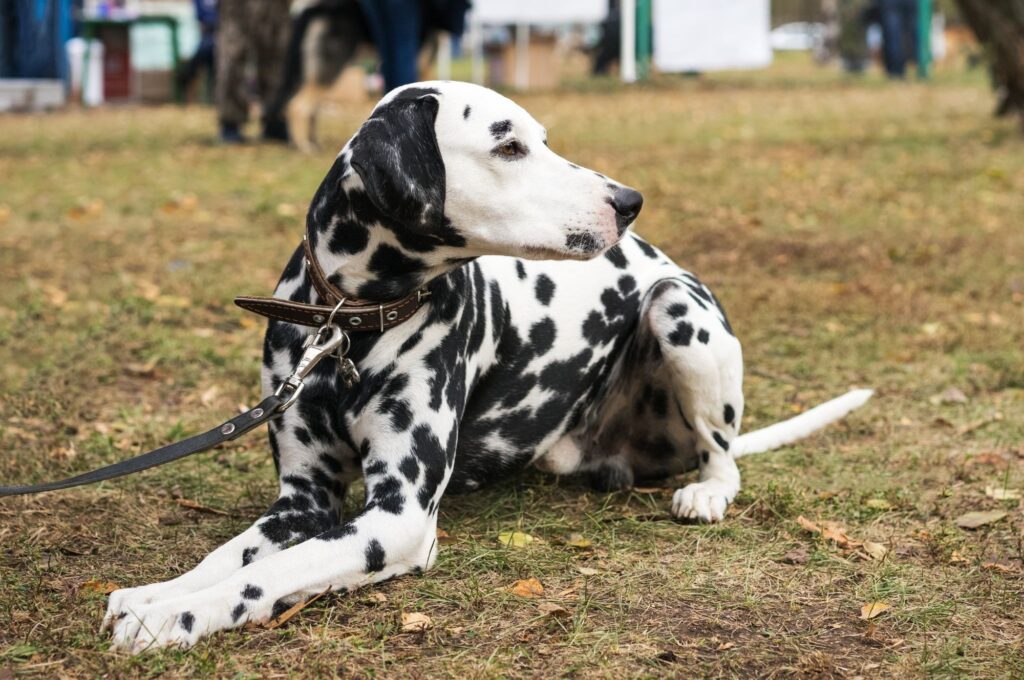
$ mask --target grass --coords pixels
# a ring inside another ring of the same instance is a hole
[[[855,385],[877,387],[878,397],[844,423],[785,450],[742,461],[745,487],[723,525],[686,526],[668,520],[673,486],[608,495],[536,474],[444,503],[439,524],[452,535],[433,570],[344,597],[323,597],[279,630],[248,629],[218,635],[189,651],[164,651],[137,658],[111,654],[97,629],[106,599],[88,581],[135,585],[176,576],[255,518],[275,495],[273,468],[262,436],[250,436],[222,450],[112,483],[67,492],[0,501],[0,676],[440,677],[873,676],[1012,678],[1024,675],[1021,502],[989,498],[986,486],[1024,488],[1024,144],[1011,124],[989,118],[990,96],[980,75],[944,75],[931,84],[852,81],[788,61],[765,73],[663,81],[629,90],[602,84],[517,99],[547,125],[556,151],[643,190],[647,203],[637,229],[716,289],[745,345],[748,431],[785,417]],[[209,143],[214,121],[208,109],[126,108],[0,119],[0,475],[4,483],[54,478],[100,465],[198,430],[256,398],[262,324],[229,305],[232,295],[268,293],[300,235],[304,208],[339,146],[366,114],[369,105],[336,112],[323,125],[329,148],[313,159],[279,147],[222,148]],[[889,551],[878,561],[801,529],[796,517],[839,523],[853,540],[882,543]],[[997,509],[1008,517],[970,532],[953,522],[964,511]],[[525,600],[508,592],[514,580],[532,577],[544,583],[542,599]],[[435,625],[423,634],[401,632],[401,612],[425,612]],[[520,549],[498,547],[496,535],[516,528],[542,540]],[[863,603],[885,600],[893,608],[870,622],[858,619]],[[562,605],[566,616],[545,616],[540,602]],[[565,543],[574,532],[591,542],[585,549]],[[227,515],[185,508],[183,498]]]

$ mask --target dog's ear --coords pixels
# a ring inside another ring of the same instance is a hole
[[[445,188],[446,174],[435,130],[435,123],[439,107],[438,92],[432,89],[407,87],[388,102],[378,107],[360,129],[353,143],[350,163],[359,175],[370,200],[380,212],[408,227],[429,232],[438,231],[444,224]]]

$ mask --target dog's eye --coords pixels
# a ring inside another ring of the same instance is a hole
[[[514,160],[522,157],[526,155],[526,149],[523,145],[513,139],[498,146],[492,151],[493,155],[497,156],[505,160]]]

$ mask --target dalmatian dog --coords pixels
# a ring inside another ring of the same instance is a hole
[[[327,590],[346,591],[431,567],[437,555],[436,526],[442,495],[480,487],[532,465],[560,475],[583,474],[600,490],[615,490],[697,469],[699,479],[675,492],[670,511],[677,518],[703,522],[721,521],[741,486],[736,457],[794,441],[850,412],[869,398],[867,389],[847,394],[788,421],[740,437],[743,408],[741,347],[718,300],[699,280],[628,229],[642,208],[639,192],[562,158],[548,147],[546,129],[512,101],[490,90],[459,82],[424,82],[391,91],[339,154],[313,199],[306,219],[311,251],[336,288],[361,300],[390,301],[424,288],[431,296],[408,320],[383,332],[353,334],[349,355],[363,377],[347,388],[333,360],[317,365],[295,405],[270,425],[270,444],[280,479],[279,498],[251,527],[207,556],[197,567],[174,580],[112,592],[103,626],[111,631],[114,649],[135,652],[166,646],[189,646],[213,632],[269,619],[294,603]],[[262,387],[269,394],[293,371],[312,328],[271,320],[265,338]],[[274,296],[302,303],[320,303],[301,247],[284,270]],[[347,487],[362,475],[366,504],[353,518],[340,516]]]

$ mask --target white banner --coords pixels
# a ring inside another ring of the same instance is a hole
[[[770,44],[770,0],[653,0],[653,62],[657,69],[664,72],[706,71],[757,68],[768,66],[773,59]]]
[[[608,15],[608,0],[473,0],[472,11],[473,20],[485,24],[508,24],[527,23],[537,25],[545,25],[579,23],[596,23],[601,21]]]

